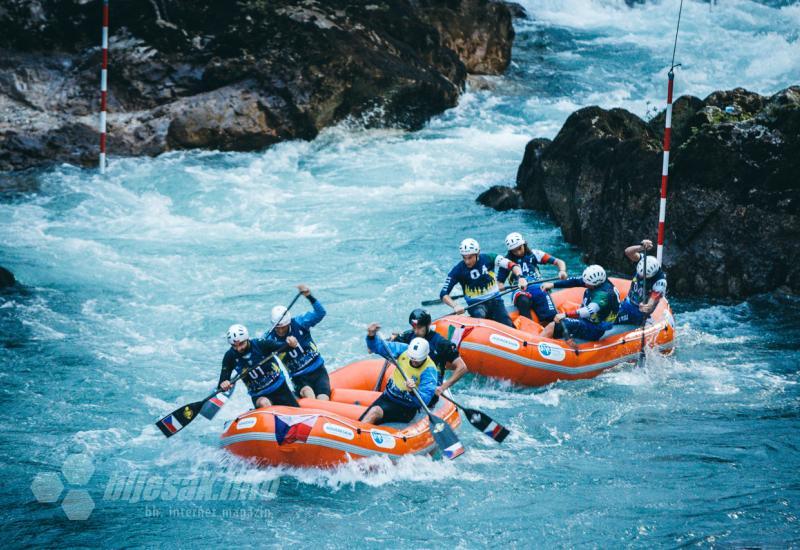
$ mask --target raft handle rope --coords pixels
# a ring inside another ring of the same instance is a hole
[[[415,437],[425,432],[425,430],[421,430],[417,433],[405,435],[396,435],[384,430],[367,429],[361,428],[343,420],[341,417],[335,417],[322,413],[316,413],[319,417],[338,422],[347,426],[355,430],[358,434],[365,433],[379,433],[379,435],[389,435],[389,436],[406,442],[408,437]],[[273,411],[263,410],[257,409],[249,412],[251,414],[255,413],[260,414],[270,414],[274,416],[281,414]]]
[[[570,347],[562,348],[566,352],[574,352],[576,356],[580,353],[595,352],[600,351],[629,343],[634,340],[626,340],[626,337],[634,336],[634,339],[641,337],[640,329],[636,329],[618,341],[602,346],[584,349],[580,349],[576,350]],[[489,326],[483,323],[483,319],[476,318],[476,323],[463,325],[475,328],[480,327],[485,328],[489,328],[500,334],[502,334],[520,342],[524,345],[526,341],[522,338],[498,328]],[[666,321],[661,321],[658,323],[649,325],[644,330],[646,336],[651,336],[663,330],[667,332],[668,328]]]

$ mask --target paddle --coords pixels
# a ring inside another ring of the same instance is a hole
[[[636,366],[638,368],[642,368],[646,357],[645,348],[645,327],[649,314],[644,314],[640,328],[642,332],[641,337],[641,344]],[[647,294],[646,290],[647,282],[647,248],[642,244],[643,253],[643,274],[642,289],[641,304],[645,303]]]
[[[464,412],[468,421],[476,428],[489,437],[500,443],[510,434],[509,430],[495,421],[490,417],[481,411],[464,407],[443,393],[440,395],[449,401]]]
[[[205,403],[224,391],[219,388],[202,400],[187,404],[176,409],[169,414],[157,421],[156,425],[166,437],[170,437],[185,427],[195,419]],[[251,370],[265,364],[285,348],[282,348],[274,352],[257,364],[245,368],[236,376],[230,380],[231,384],[235,383]]]
[[[442,303],[442,298],[422,301],[421,303],[423,306],[427,306],[436,305]],[[554,278],[542,279],[534,281],[529,283],[529,285],[533,285],[560,280],[559,276]],[[464,297],[464,294],[459,295],[451,296],[452,299],[459,299]],[[517,289],[517,285],[514,285],[504,290],[513,290]]]
[[[381,391],[381,387],[384,376],[389,364],[388,358],[387,360],[385,360],[374,388],[373,391]]]
[[[486,299],[480,300],[464,307],[464,312],[465,312],[472,308],[495,299],[499,297],[514,291],[517,290],[517,286],[511,286],[491,297]],[[432,323],[449,316],[455,313],[448,313],[432,320]]]
[[[429,429],[432,436],[445,457],[452,460],[463,454],[465,450],[463,446],[453,430],[445,421],[438,417],[434,416],[415,388],[411,390],[415,396],[428,416],[429,420]],[[386,359],[394,365],[397,372],[399,372],[407,383],[409,380],[405,373],[399,366],[394,356],[383,338],[379,334],[375,334],[381,341],[388,355]]]
[[[218,397],[213,397],[205,402],[200,412],[201,415],[210,420],[214,418],[215,416],[224,405],[234,390],[232,389],[227,392],[223,393]],[[286,310],[279,319],[265,334],[268,334],[274,330],[278,324],[301,296],[299,291],[286,308]],[[284,375],[288,375],[287,374],[284,370]],[[287,376],[287,382],[290,380]]]

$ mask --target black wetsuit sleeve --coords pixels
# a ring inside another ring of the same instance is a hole
[[[276,340],[269,338],[271,339],[251,339],[251,345],[257,347],[265,357],[273,353],[279,353],[288,350],[290,346],[282,341]]]
[[[411,340],[416,336],[413,330],[407,330],[402,333],[398,335],[394,341],[402,343],[409,344]]]
[[[445,363],[454,361],[459,358],[459,353],[456,345],[452,342],[443,338],[438,345],[438,354]]]
[[[218,384],[218,387],[224,380],[230,380],[232,372],[233,371],[235,362],[233,357],[229,350],[224,356],[222,362],[222,367]]]

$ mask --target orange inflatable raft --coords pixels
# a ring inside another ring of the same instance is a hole
[[[620,363],[636,360],[640,352],[642,332],[638,325],[617,325],[606,333],[601,341],[593,342],[579,340],[571,341],[538,337],[543,327],[536,322],[521,316],[516,310],[509,313],[517,329],[489,320],[455,315],[436,320],[435,330],[458,344],[462,358],[471,372],[502,379],[526,386],[541,386],[560,380],[571,380],[595,377],[603,371]],[[674,319],[666,298],[660,301],[645,328],[645,344],[667,354],[672,352],[674,344]],[[585,288],[570,288],[552,291],[551,297],[559,311],[573,310],[579,307]],[[630,287],[630,280],[610,278],[623,300]]]
[[[396,458],[411,454],[430,453],[437,448],[428,428],[430,422],[423,411],[407,425],[387,424],[376,426],[357,421],[365,410],[380,394],[376,387],[383,389],[394,369],[391,365],[387,367],[379,385],[378,380],[384,365],[384,359],[373,359],[352,363],[330,374],[332,392],[331,401],[300,399],[301,408],[274,406],[252,410],[240,416],[228,425],[221,437],[221,445],[233,454],[267,466],[287,465],[297,467],[330,467],[355,459],[377,455],[383,455]],[[460,425],[460,417],[456,408],[448,401],[440,398],[433,412],[455,429]]]

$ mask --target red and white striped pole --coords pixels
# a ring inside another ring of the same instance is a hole
[[[660,200],[658,230],[657,257],[659,263],[663,263],[662,257],[663,253],[666,202],[668,181],[668,173],[670,150],[672,109],[673,95],[674,72],[671,68],[668,74],[668,88],[664,135],[663,144],[663,157]]]
[[[107,76],[108,54],[108,35],[109,13],[109,0],[103,0],[102,23],[102,60],[100,86],[101,94],[101,106],[99,122],[100,142],[99,168],[101,174],[105,174],[106,164],[106,121],[107,99]]]

